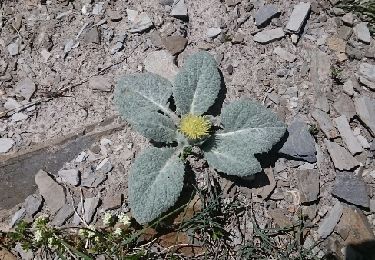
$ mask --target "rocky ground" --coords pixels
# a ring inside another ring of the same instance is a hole
[[[313,1],[306,3],[297,1],[213,0],[196,1],[172,0],[138,1],[134,0],[100,1],[83,0],[69,1],[24,0],[1,2],[0,20],[0,229],[7,232],[21,219],[31,220],[46,213],[55,226],[83,225],[75,213],[83,210],[85,222],[99,225],[104,212],[129,212],[127,201],[127,173],[136,155],[149,145],[148,141],[134,131],[120,118],[113,104],[113,87],[122,75],[137,72],[147,71],[159,74],[172,80],[188,55],[205,49],[215,57],[222,73],[226,89],[224,103],[243,97],[255,99],[273,110],[287,123],[289,135],[286,141],[254,181],[239,185],[218,175],[203,162],[195,162],[200,186],[210,185],[200,177],[209,172],[218,179],[228,203],[234,203],[234,198],[253,210],[232,220],[225,228],[230,234],[233,248],[253,240],[255,232],[248,220],[254,217],[261,228],[287,227],[296,223],[302,214],[307,216],[306,222],[311,228],[303,234],[302,247],[318,258],[331,254],[342,257],[348,244],[374,241],[375,221],[375,42],[369,31],[370,26],[356,13],[345,11],[335,5],[337,1]],[[32,259],[39,254],[27,253],[18,247],[12,252],[25,259]],[[279,236],[280,244],[286,243],[285,237]]]

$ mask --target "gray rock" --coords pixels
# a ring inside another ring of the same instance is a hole
[[[41,196],[36,194],[32,194],[34,195],[29,195],[25,200],[24,207],[25,209],[27,214],[32,217],[41,209],[42,204],[43,200]]]
[[[186,5],[184,1],[185,0],[175,0],[171,11],[170,15],[179,18],[184,19],[188,18],[188,10]]]
[[[66,54],[70,52],[72,48],[73,49],[75,45],[75,44],[73,39],[69,39],[66,43],[64,47],[64,53]]]
[[[30,100],[36,89],[36,87],[34,83],[31,79],[27,78],[25,78],[25,79],[18,82],[15,87],[15,91],[18,93],[28,101]]]
[[[144,31],[152,27],[153,26],[153,22],[152,21],[146,12],[141,12],[143,13],[140,13],[134,18],[133,23],[129,31],[132,33],[139,33]]]
[[[290,156],[296,159],[304,160],[310,162],[316,162],[316,155],[315,142],[313,138],[309,132],[308,127],[303,121],[296,119],[291,124],[288,128],[289,135],[287,140],[282,147],[279,152],[286,155]]]
[[[58,184],[45,172],[41,170],[36,174],[35,178],[35,182],[38,187],[40,193],[44,199],[47,205],[51,212],[51,213],[55,213],[56,212],[62,207],[65,205],[66,201],[65,193],[63,188]]]
[[[159,3],[164,6],[166,5],[171,6],[173,5],[174,1],[172,0],[159,0]]]
[[[12,218],[10,224],[11,227],[14,227],[19,221],[25,217],[26,213],[26,212],[25,208],[22,208],[20,209],[16,212],[15,213]]]
[[[338,134],[336,129],[333,124],[328,114],[320,110],[316,109],[311,114],[311,115],[317,122],[319,126],[319,127],[328,138],[331,139],[336,138]]]
[[[81,186],[85,187],[94,188],[98,186],[102,183],[107,179],[107,175],[100,172],[100,171],[95,172],[89,171],[87,171],[83,173],[82,176]]]
[[[81,200],[78,204],[76,209],[77,213],[74,213],[74,215],[73,219],[72,224],[76,226],[80,224],[82,222],[81,219],[81,218],[83,219],[84,218],[82,210],[82,203]]]
[[[355,107],[354,103],[351,98],[348,95],[342,94],[335,100],[333,106],[337,112],[341,115],[345,115],[350,121],[356,114]]]
[[[361,41],[367,44],[370,44],[371,40],[371,37],[369,29],[366,22],[362,22],[358,24],[354,27],[354,32],[359,41]]]
[[[14,249],[20,256],[22,260],[35,260],[34,255],[32,250],[29,250],[23,249],[21,244],[19,243],[17,243]],[[8,258],[3,259],[5,260]],[[7,259],[10,260],[12,259]]]
[[[367,63],[361,63],[360,66],[359,70],[359,74],[360,78],[359,77],[360,82],[364,84],[368,87],[374,90],[375,90],[375,65],[374,65]]]
[[[301,198],[301,202],[303,203],[315,201],[318,199],[319,191],[319,170],[311,169],[309,170],[298,170],[297,175],[296,173],[297,179],[298,190],[300,191]]]
[[[374,213],[375,213],[375,199],[371,199],[370,202],[370,211]]]
[[[85,33],[85,35],[84,39],[86,43],[91,43],[100,44],[100,33],[98,27],[95,26],[91,28]]]
[[[279,13],[278,8],[277,6],[273,4],[268,4],[270,5],[265,5],[259,8],[255,15],[255,24],[259,27],[264,25],[268,22],[275,16]]]
[[[354,80],[352,79],[347,80],[344,84],[343,87],[344,94],[345,93],[350,96],[352,97],[354,94],[355,93],[354,90],[355,83],[353,82]],[[354,103],[353,104],[354,106]]]
[[[372,133],[372,135],[375,135],[375,99],[373,99],[367,96],[361,96],[363,97],[355,98],[354,101],[355,107],[358,115],[362,121],[369,129]]]
[[[25,120],[28,118],[28,115],[25,114],[21,112],[17,112],[19,113],[14,113],[11,118],[12,120],[12,122],[17,122]]]
[[[210,27],[212,28],[208,28],[206,34],[208,38],[214,38],[220,34],[222,30],[220,29],[222,28],[216,27]]]
[[[6,153],[12,148],[15,143],[13,139],[9,138],[0,138],[0,154],[2,153]]]
[[[163,39],[162,40],[162,41],[167,50],[173,55],[175,55],[182,52],[185,48],[188,42],[187,39],[181,36],[169,36]]]
[[[353,29],[350,27],[343,25],[345,26],[340,26],[337,31],[337,36],[342,39],[346,41],[349,40],[349,39],[353,32]]]
[[[112,55],[122,50],[124,46],[124,44],[120,42],[116,42],[114,46],[111,48],[110,52]]]
[[[100,201],[100,199],[96,197],[92,197],[94,198],[86,198],[84,202],[84,217],[85,221],[89,224],[91,223],[95,214],[95,213]]]
[[[92,14],[95,15],[100,15],[103,11],[104,2],[97,2],[99,3],[95,4],[94,9],[93,7]]]
[[[356,46],[350,45],[352,44],[347,44],[346,49],[346,54],[351,58],[359,60],[363,60],[362,59],[364,56],[364,51]]]
[[[289,62],[294,62],[297,58],[297,56],[289,52],[285,49],[278,46],[274,49],[274,53],[278,55],[278,56],[284,60],[288,61]]]
[[[334,186],[332,192],[333,195],[346,201],[349,203],[367,208],[370,206],[370,202],[368,194],[368,189],[366,184],[363,180],[361,176],[356,175],[352,172],[340,172],[342,173],[337,173]]]
[[[283,38],[285,35],[285,34],[282,28],[274,28],[276,29],[264,30],[254,35],[254,41],[260,43],[266,44],[276,40],[279,39]]]
[[[79,184],[80,180],[80,172],[76,169],[69,169],[67,170],[60,170],[58,173],[59,177],[63,180],[63,182],[70,184],[74,186],[76,186]]]
[[[169,81],[174,82],[174,79],[178,72],[178,69],[173,60],[174,60],[173,56],[167,51],[163,50],[159,51],[150,52],[147,56],[144,62],[145,67],[146,71],[157,74],[163,77],[168,79]]]
[[[111,171],[113,167],[108,158],[105,158],[104,160],[99,163],[95,170],[101,173],[102,174],[106,174]]]
[[[74,210],[72,206],[68,204],[65,204],[57,213],[51,222],[51,225],[56,226],[60,226],[64,224],[74,213]]]
[[[332,13],[337,16],[342,16],[346,13],[345,12],[342,8],[333,7],[331,10]]]
[[[10,55],[13,56],[18,55],[19,53],[19,45],[17,41],[13,43],[12,43],[7,46],[7,49]]]
[[[343,213],[343,207],[341,203],[337,202],[333,207],[329,213],[327,217],[326,216],[322,222],[321,222],[317,231],[320,238],[325,238],[329,236],[333,231],[335,227],[338,223]]]
[[[330,109],[327,97],[324,95],[319,95],[317,98],[316,102],[315,103],[315,108],[319,109],[327,113],[328,113]]]
[[[112,89],[113,84],[111,80],[107,77],[103,76],[94,76],[89,79],[89,85],[91,89],[106,92],[110,92]]]
[[[350,13],[347,13],[341,18],[344,24],[348,25],[349,26],[353,26],[354,20],[354,18],[353,13],[349,12]]]
[[[291,32],[298,33],[299,33],[310,11],[311,6],[310,3],[307,3],[301,2],[295,6],[292,13],[286,26],[286,29]]]
[[[334,142],[331,142],[326,139],[325,142],[326,145],[331,158],[334,164],[335,168],[339,169],[340,170],[350,170],[360,165],[359,164],[359,163],[345,148]]]
[[[353,155],[363,152],[363,149],[357,138],[354,135],[351,129],[348,121],[346,116],[344,115],[334,119],[334,121],[339,132],[343,140],[346,144],[348,149]]]

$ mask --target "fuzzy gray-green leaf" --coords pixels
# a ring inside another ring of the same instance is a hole
[[[176,128],[172,119],[165,115],[169,113],[168,104],[168,100],[172,93],[172,85],[168,80],[151,73],[146,73],[142,74],[129,75],[121,79],[116,87],[114,95],[114,100],[119,110],[121,116],[130,123],[141,133],[146,137],[161,142],[171,142],[175,139]],[[158,113],[159,110],[165,113],[165,114]]]
[[[255,102],[246,100],[241,100],[232,103],[223,108],[221,119],[221,123],[223,126],[223,131],[214,135],[214,137],[206,143],[204,149],[206,159],[211,166],[229,175],[246,176],[254,174],[261,171],[261,166],[254,155],[257,154],[267,152],[278,142],[285,133],[286,129],[285,124],[278,120],[277,116],[270,110]]]
[[[140,223],[146,223],[152,221],[173,206],[177,200],[183,187],[184,177],[184,163],[179,159],[175,149],[171,148],[150,148],[138,157],[135,161],[130,172],[128,183],[128,189],[130,208],[135,219]]]
[[[200,115],[206,112],[214,103],[220,90],[221,80],[215,59],[207,52],[199,52],[191,56],[190,56],[179,73],[178,74],[175,79],[173,94],[175,101],[177,112],[181,115],[189,113],[197,115]]]

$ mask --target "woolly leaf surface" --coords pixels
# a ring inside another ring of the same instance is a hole
[[[183,188],[184,176],[184,163],[177,157],[176,149],[170,148],[150,148],[138,157],[135,161],[130,172],[128,183],[129,195],[129,202],[134,218],[140,223],[147,223],[157,218],[175,204]]]
[[[214,103],[220,90],[221,80],[215,59],[207,52],[199,52],[189,57],[183,67],[177,75],[175,79],[173,94],[175,101],[177,112],[181,115],[190,113],[196,115],[200,115],[206,112]]]
[[[216,169],[229,175],[246,176],[254,174],[261,171],[261,166],[254,155],[257,154],[267,152],[276,144],[285,133],[286,129],[285,124],[279,120],[275,114],[270,110],[255,102],[248,100],[239,100],[224,107],[221,116],[221,123],[223,127],[223,131],[215,134],[213,138],[206,143],[204,147],[205,156],[209,164]]]
[[[165,115],[157,112],[160,111],[164,112],[168,110],[168,100],[172,93],[172,86],[169,81],[155,74],[149,73],[130,75],[121,79],[116,87],[114,95],[114,100],[119,110],[121,116],[130,123],[141,133],[146,137],[159,142],[172,142],[175,136],[176,130],[172,119]]]

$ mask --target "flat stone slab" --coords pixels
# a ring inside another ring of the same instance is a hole
[[[331,120],[327,113],[324,112],[320,110],[316,109],[311,114],[311,115],[317,122],[320,128],[326,136],[330,139],[336,138],[338,135],[338,133]]]
[[[363,42],[367,44],[370,44],[371,40],[371,37],[369,29],[366,22],[360,22],[353,29],[356,36],[358,40]]]
[[[139,33],[144,31],[152,27],[153,25],[153,23],[147,13],[143,12],[134,17],[133,23],[130,30],[129,31],[133,33]]]
[[[84,202],[84,218],[85,220],[88,224],[92,222],[95,213],[100,201],[100,199],[96,197],[92,197],[94,198],[86,198]]]
[[[41,196],[36,194],[32,194],[25,199],[24,207],[26,211],[27,214],[32,217],[41,209],[43,200]]]
[[[356,175],[352,172],[341,172],[337,173],[334,186],[332,192],[333,195],[355,205],[364,207],[368,209],[370,205],[370,201],[368,193],[368,189],[366,184],[361,177]]]
[[[57,213],[53,219],[51,223],[51,225],[56,226],[60,226],[64,224],[74,213],[74,210],[72,206],[68,204],[65,204]]]
[[[325,142],[326,145],[329,153],[334,164],[335,168],[339,169],[340,170],[350,170],[360,165],[359,164],[359,163],[345,148],[334,142],[330,142],[330,141],[326,139]]]
[[[356,111],[358,115],[362,121],[369,129],[372,133],[374,136],[375,134],[375,99],[373,99],[367,96],[361,96],[363,97],[355,98],[354,101]]]
[[[320,191],[319,182],[320,177],[319,170],[313,169],[309,170],[298,170],[297,175],[296,173],[298,189],[300,192],[301,198],[301,202],[303,203],[315,201],[318,199],[319,191]]]
[[[351,129],[348,121],[345,115],[343,115],[339,117],[334,119],[337,129],[338,129],[343,140],[347,146],[348,150],[354,155],[363,152],[363,149],[360,143],[354,134]]]
[[[258,26],[262,26],[266,24],[268,22],[275,16],[279,13],[278,8],[277,6],[273,4],[268,4],[270,5],[265,5],[259,8],[255,15],[255,24]]]
[[[188,16],[188,9],[186,5],[184,0],[175,0],[173,4],[173,6],[170,15],[175,17],[178,18],[186,19]]]
[[[364,84],[371,89],[374,89],[375,91],[375,65],[374,65],[367,63],[361,63],[359,69],[359,81]]]
[[[283,146],[279,151],[281,153],[292,157],[296,159],[303,160],[313,163],[316,162],[316,155],[315,142],[309,131],[306,123],[297,119],[295,119],[288,128],[289,135],[286,141]]]
[[[70,169],[66,170],[61,170],[58,172],[58,176],[63,180],[63,182],[67,183],[71,185],[76,186],[79,184],[80,180],[80,174],[78,170],[76,169]]]
[[[264,30],[254,35],[254,41],[256,42],[265,44],[282,38],[286,35],[285,34],[282,28],[276,28],[274,29]]]
[[[340,94],[335,101],[333,105],[333,106],[337,112],[341,115],[345,115],[349,121],[350,120],[356,115],[356,113],[355,106],[353,101],[352,100],[349,96],[345,94]]]
[[[312,4],[308,3],[301,2],[295,6],[292,13],[286,26],[286,29],[291,32],[298,33],[301,29],[310,11],[311,5]]]
[[[35,182],[37,185],[40,193],[44,199],[48,207],[52,213],[54,213],[64,206],[66,202],[66,198],[64,190],[62,186],[61,186],[50,177],[47,173],[42,170],[41,170],[36,174],[35,178]]]
[[[13,147],[15,143],[13,139],[9,138],[0,138],[0,153],[6,153]]]
[[[320,238],[325,238],[329,236],[333,231],[335,227],[338,223],[343,213],[343,207],[341,203],[337,202],[330,211],[327,217],[324,218],[322,222],[321,222],[317,231]]]

